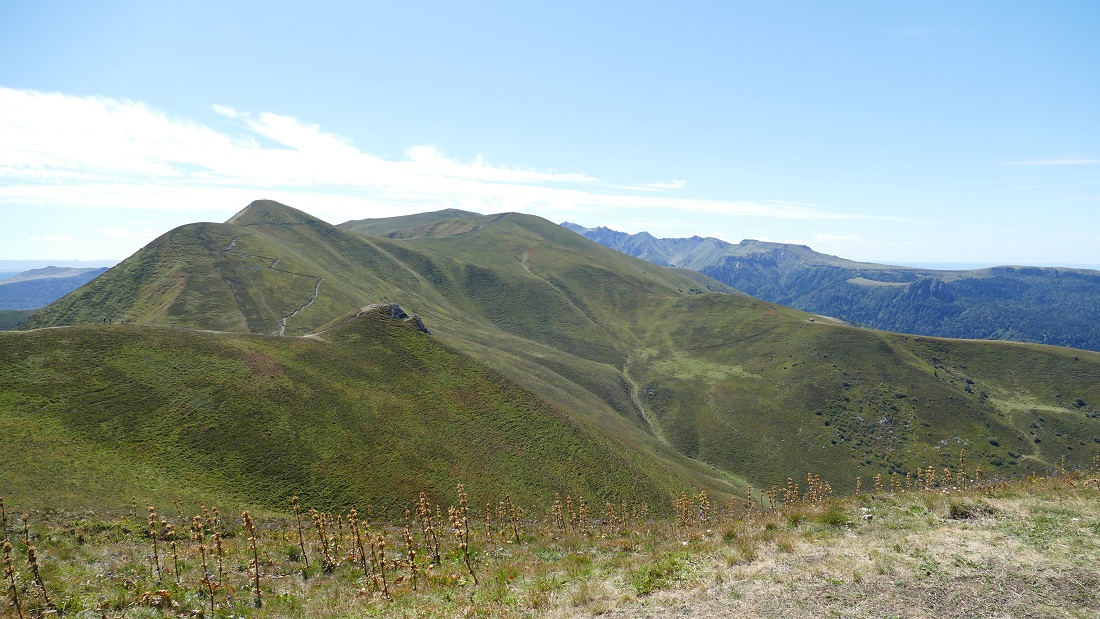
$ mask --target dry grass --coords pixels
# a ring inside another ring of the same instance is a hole
[[[471,509],[459,536],[441,536],[440,561],[434,561],[432,536],[414,518],[402,523],[363,522],[320,514],[326,532],[301,536],[294,513],[209,525],[224,542],[225,573],[206,562],[213,558],[199,537],[179,545],[170,560],[153,558],[147,524],[128,515],[112,519],[73,513],[31,514],[29,532],[51,600],[64,615],[98,617],[252,616],[548,617],[667,617],[751,616],[774,617],[1092,617],[1100,613],[1100,570],[1093,559],[1100,554],[1100,491],[1081,477],[1036,478],[948,494],[941,491],[886,492],[794,504],[732,517],[713,511],[706,521],[654,520],[618,506],[572,528],[559,507],[549,504],[537,518],[525,517],[519,525],[520,544],[513,531],[479,524],[484,516]],[[38,584],[27,566],[17,565],[16,586],[24,614],[45,611]],[[15,563],[27,554],[22,530],[9,530]],[[8,603],[2,615],[16,617],[16,607]],[[307,553],[330,561],[304,562]]]
[[[695,559],[698,576],[693,584],[663,592],[647,599],[624,602],[606,617],[697,617],[730,616],[786,617],[1094,617],[1100,614],[1100,568],[1094,560],[1100,550],[1100,492],[1079,492],[1061,480],[1030,480],[995,490],[977,491],[948,496],[926,492],[842,502],[853,515],[871,514],[872,519],[831,532],[814,527],[811,517],[755,546],[751,560],[726,560],[701,552]],[[754,536],[754,527],[741,522],[735,528],[734,545],[743,545]],[[960,501],[976,508],[957,518]],[[755,522],[757,535],[772,522]],[[584,616],[572,611],[559,616]]]

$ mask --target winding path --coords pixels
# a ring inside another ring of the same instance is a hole
[[[280,336],[285,336],[287,321],[314,303],[319,296],[320,286],[324,279],[314,275],[304,274],[277,268],[281,259],[244,252],[236,248],[239,239],[249,235],[245,234],[233,236],[227,244],[221,248],[221,252],[226,253],[233,251],[239,255],[262,259],[271,261],[267,268],[291,275],[316,279],[315,288],[310,300],[290,313],[281,317],[277,321],[278,328],[275,333]],[[233,281],[225,276],[220,267],[215,265],[215,269],[230,288],[241,312],[245,314],[240,293]],[[268,306],[268,311],[272,310]]]
[[[278,333],[279,336],[284,336],[287,322],[288,319],[293,317],[314,303],[318,297],[320,286],[323,280],[318,278],[315,286],[315,290],[311,299],[307,303],[293,311],[293,312],[279,319],[278,324],[279,324]]]

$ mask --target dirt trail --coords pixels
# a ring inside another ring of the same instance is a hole
[[[248,253],[237,249],[237,241],[249,234],[233,236],[227,244],[220,249],[222,253],[234,252],[239,255],[271,261],[267,268],[291,275],[308,278],[316,280],[314,292],[310,300],[290,313],[279,318],[277,322],[278,327],[275,333],[280,336],[285,336],[287,321],[314,303],[319,296],[320,286],[323,279],[314,275],[295,272],[277,268],[281,261],[280,259]],[[235,283],[223,273],[220,267],[215,265],[215,269],[230,288],[243,315],[245,313],[241,296]],[[265,303],[264,304],[268,311],[272,311]]]
[[[312,297],[308,302],[291,313],[279,319],[278,336],[284,336],[285,334],[287,320],[293,317],[314,303],[318,297],[320,286],[323,280],[318,278],[316,283],[314,292]]]
[[[625,367],[621,373],[630,386],[630,394],[632,401],[642,416],[653,436],[666,446],[671,446],[664,434],[659,424],[657,423],[652,414],[646,407],[641,397],[641,391],[638,385],[630,376]]]

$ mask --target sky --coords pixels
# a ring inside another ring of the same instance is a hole
[[[175,226],[198,221],[224,221],[256,198],[275,199],[332,223],[452,208],[488,213],[511,211],[663,237],[701,236],[800,243],[845,258],[895,264],[1100,266],[1100,2],[946,2],[414,2],[73,2],[2,0],[0,4],[0,260],[120,260]]]

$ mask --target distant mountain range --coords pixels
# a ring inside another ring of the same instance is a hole
[[[960,338],[1014,340],[1100,351],[1100,271],[1068,268],[1005,266],[970,270],[936,270],[858,262],[816,252],[808,246],[747,240],[737,244],[701,237],[659,239],[646,232],[631,235],[604,227],[588,228],[567,222],[560,225],[610,248],[662,265],[690,268],[755,297],[814,313],[835,317],[856,325],[903,333]]]
[[[107,267],[87,268],[49,266],[22,272],[0,281],[0,310],[32,310],[44,307],[107,271]]]

